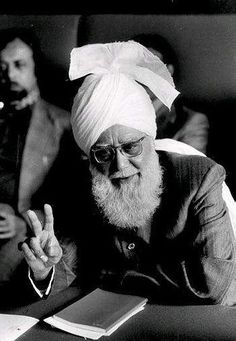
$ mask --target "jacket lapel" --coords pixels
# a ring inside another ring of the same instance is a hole
[[[32,116],[26,140],[22,159],[20,179],[19,183],[18,202],[18,208],[19,212],[23,212],[30,207],[32,196],[42,184],[46,175],[48,172],[58,152],[59,144],[55,131],[55,127],[51,118],[48,107],[44,101],[41,100],[36,103],[32,111]]]

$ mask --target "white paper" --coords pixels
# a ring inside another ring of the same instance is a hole
[[[15,340],[29,329],[39,321],[38,319],[32,317],[20,315],[8,314],[0,314],[0,341],[13,341]]]
[[[95,340],[99,339],[100,337],[104,335],[104,333],[97,332],[93,331],[86,330],[84,329],[66,325],[64,323],[54,319],[53,317],[49,317],[45,319],[44,320],[44,321],[52,326],[60,329],[75,335],[81,336],[85,338],[89,338]]]

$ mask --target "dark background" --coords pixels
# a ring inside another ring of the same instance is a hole
[[[72,102],[74,91],[68,78],[68,71],[71,49],[79,45],[89,43],[98,43],[127,40],[135,34],[143,32],[156,32],[167,38],[175,50],[180,63],[180,70],[178,88],[185,96],[190,105],[197,110],[207,112],[211,125],[208,155],[225,166],[227,173],[227,182],[236,198],[235,134],[236,96],[236,1],[190,1],[164,0],[156,4],[128,9],[120,4],[120,7],[111,9],[111,5],[96,8],[88,3],[59,4],[50,10],[41,3],[38,7],[18,5],[11,8],[1,8],[0,19],[0,29],[13,26],[30,27],[38,36],[45,59],[44,75],[45,81],[44,93],[47,99],[69,110]]]

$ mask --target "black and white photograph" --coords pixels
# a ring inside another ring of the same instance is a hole
[[[155,3],[121,4],[66,3],[50,4],[3,4],[0,8],[0,341],[74,341],[79,340],[136,341],[236,341],[236,145],[235,141],[236,113],[236,0],[162,0]]]

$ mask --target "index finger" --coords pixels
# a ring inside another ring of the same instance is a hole
[[[45,204],[44,206],[45,218],[45,223],[44,230],[45,230],[51,233],[52,234],[54,234],[54,220],[52,208],[49,204]]]
[[[35,236],[38,236],[42,231],[42,226],[35,212],[31,210],[28,210],[27,213],[28,216],[31,224],[30,223],[31,227],[31,228]]]

